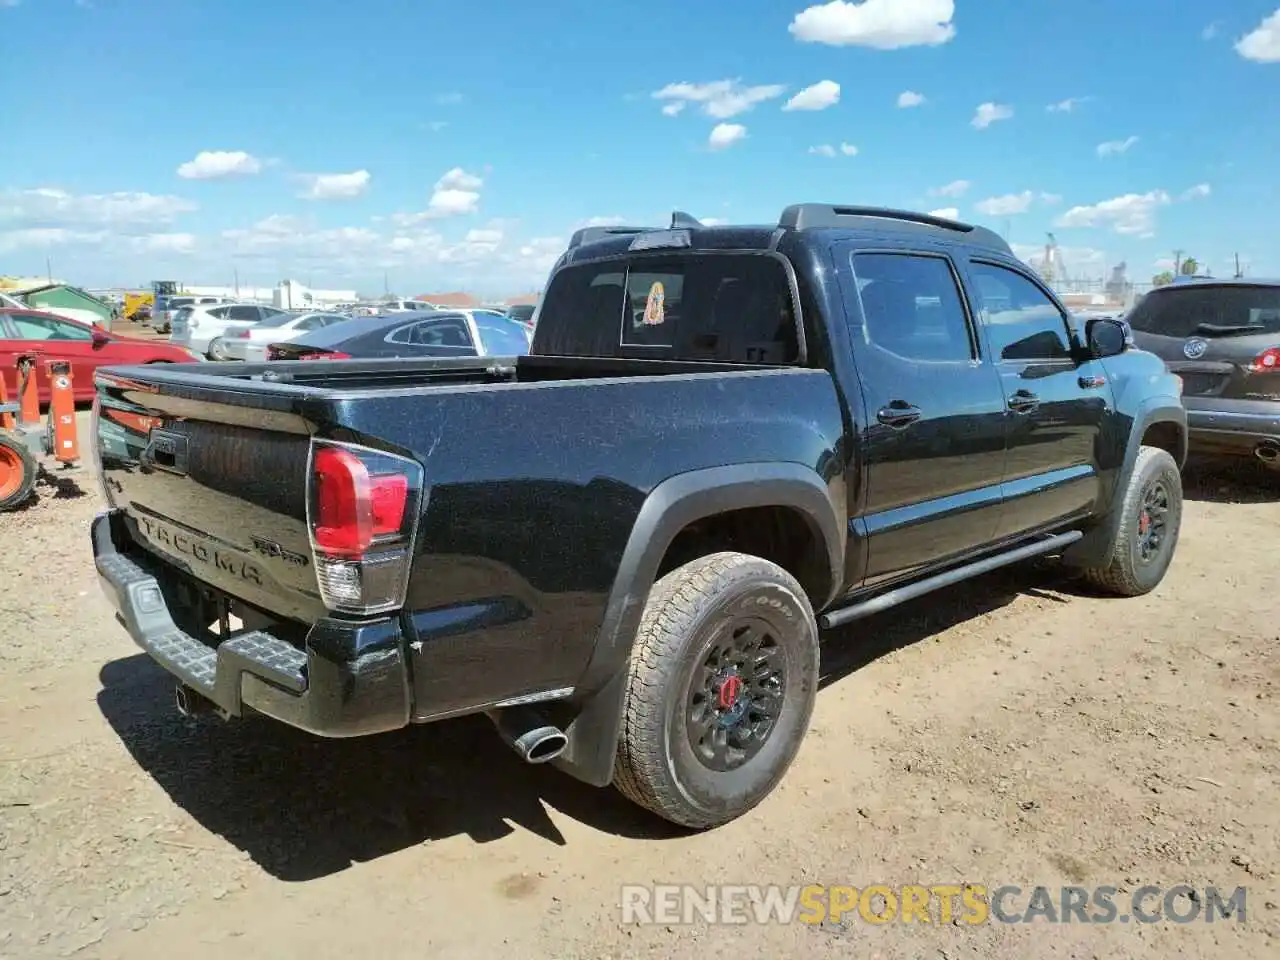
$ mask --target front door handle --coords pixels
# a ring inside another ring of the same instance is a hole
[[[903,401],[895,400],[887,406],[880,409],[877,413],[877,418],[879,422],[894,428],[903,428],[920,419],[921,411],[917,408]]]
[[[1038,407],[1040,402],[1039,398],[1035,395],[1025,390],[1018,390],[1008,399],[1008,407],[1016,413],[1026,413],[1031,411]]]

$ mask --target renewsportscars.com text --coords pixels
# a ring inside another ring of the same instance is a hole
[[[673,884],[665,885],[628,885],[621,890],[622,922],[638,924],[816,924],[827,922],[976,924],[1007,923],[1152,924],[1162,922],[1185,923],[1246,920],[1246,888],[1236,887],[1227,894],[1212,886],[1201,888],[1181,884],[1167,888],[1147,885],[1128,890],[1109,885],[1056,887],[1004,885],[992,888],[978,884],[832,886],[724,885],[700,886]]]

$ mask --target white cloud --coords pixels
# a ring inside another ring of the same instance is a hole
[[[1006,216],[1024,213],[1029,209],[1034,199],[1033,191],[1028,190],[1023,192],[988,198],[975,204],[975,209],[986,216]]]
[[[1072,97],[1050,104],[1046,108],[1048,112],[1065,113],[1072,113],[1080,105],[1091,99],[1087,97]]]
[[[826,144],[810,147],[808,153],[830,158],[836,157],[837,155],[852,156],[858,155],[859,151],[857,146],[843,141],[838,148],[830,144]]]
[[[839,84],[830,80],[823,80],[801,90],[787,101],[782,108],[785,111],[816,111],[826,109],[838,103],[841,89]]]
[[[703,225],[708,227],[725,225],[729,222],[726,218],[710,217],[703,217],[698,219]]]
[[[833,0],[827,3],[810,6],[796,15],[788,29],[797,40],[836,46],[860,46],[886,50],[922,45],[935,46],[947,43],[957,34],[952,21],[956,7],[953,0],[865,0],[859,3]]]
[[[1013,118],[1014,112],[1012,107],[991,102],[987,102],[979,105],[971,122],[972,127],[981,130],[987,128],[996,122]]]
[[[1123,140],[1110,141],[1099,144],[1096,149],[1098,157],[1105,157],[1125,153],[1133,146],[1139,142],[1139,137],[1132,135]]]
[[[469,173],[460,167],[455,167],[446,172],[436,183],[435,190],[478,190],[483,184],[483,179],[478,176]]]
[[[1209,41],[1214,39],[1219,35],[1221,24],[1219,21],[1214,21],[1204,27],[1201,33],[1202,40]]]
[[[391,220],[404,228],[430,220],[471,214],[477,211],[481,195],[480,190],[483,185],[483,178],[455,166],[441,176],[434,185],[426,210],[420,212],[392,214]]]
[[[0,223],[7,221],[19,226],[48,227],[95,225],[115,227],[170,222],[180,215],[198,209],[195,203],[175,196],[157,195],[141,192],[121,192],[74,195],[58,188],[43,187],[26,190],[0,190]]]
[[[959,220],[959,208],[951,207],[934,210],[929,212],[930,216],[938,217],[946,219],[955,220]]]
[[[427,213],[435,217],[446,217],[463,215],[475,212],[478,208],[480,194],[475,191],[453,189],[435,190],[429,201]]]
[[[1239,55],[1248,60],[1263,63],[1273,63],[1280,62],[1280,7],[1275,12],[1263,19],[1259,25],[1235,44],[1235,49]]]
[[[920,93],[908,90],[900,93],[895,104],[900,108],[911,108],[922,105],[926,102],[926,98]]]
[[[745,138],[747,131],[745,126],[738,124],[720,123],[713,128],[708,139],[708,144],[711,149],[716,150],[724,149]]]
[[[177,169],[177,174],[180,178],[195,180],[205,180],[254,175],[261,171],[263,164],[259,159],[244,151],[200,151],[194,159],[183,163]]]
[[[1155,223],[1155,214],[1158,208],[1171,202],[1169,195],[1163,190],[1154,190],[1144,194],[1128,194],[1095,204],[1070,208],[1056,221],[1056,225],[1062,227],[1108,227],[1118,234],[1145,236],[1153,234]]]
[[[966,180],[956,180],[942,187],[929,190],[930,195],[934,196],[951,197],[958,197],[962,196],[969,190],[971,183]]]
[[[301,195],[303,199],[318,200],[352,199],[362,195],[367,191],[372,175],[366,170],[362,169],[349,173],[325,174],[311,174],[303,175],[303,179],[308,185],[307,190]]]
[[[781,96],[786,90],[785,85],[763,85],[744,87],[738,79],[726,80],[703,83],[682,82],[670,84],[650,95],[655,99],[669,101],[662,109],[666,115],[675,116],[691,103],[700,104],[705,115],[722,120],[750,111],[758,104]]]
[[[1211,196],[1211,186],[1207,183],[1201,183],[1190,188],[1181,194],[1180,199],[1184,201]]]
[[[1047,205],[1056,205],[1062,202],[1063,198],[1061,195],[1047,192],[1042,192],[1040,195],[1040,200]]]

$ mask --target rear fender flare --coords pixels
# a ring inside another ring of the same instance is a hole
[[[1186,412],[1179,398],[1173,396],[1157,395],[1144,399],[1138,406],[1130,424],[1123,463],[1102,520],[1081,539],[1064,551],[1063,560],[1073,566],[1093,566],[1106,561],[1112,554],[1118,536],[1123,504],[1128,486],[1142,443],[1142,437],[1151,426],[1162,423],[1170,423],[1179,428],[1179,452],[1174,456],[1180,470],[1187,459],[1188,436]]]
[[[843,562],[847,533],[842,495],[810,467],[791,462],[767,462],[722,466],[683,473],[664,481],[652,490],[641,507],[621,559],[590,660],[577,687],[573,717],[566,729],[568,747],[553,763],[563,771],[594,786],[606,786],[612,779],[614,755],[620,729],[627,668],[639,623],[663,556],[678,533],[691,522],[730,510],[776,506],[792,508],[805,517],[818,543],[825,548],[830,576],[825,596],[812,598],[818,611],[835,599],[843,578]]]

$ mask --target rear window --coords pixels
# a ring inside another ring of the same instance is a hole
[[[699,360],[744,363],[791,363],[799,356],[795,314],[788,278],[779,260],[765,255],[733,254],[671,256],[666,254],[569,266],[556,272],[545,294],[537,331],[538,352],[547,355]]]
[[[1171,288],[1152,292],[1135,306],[1126,319],[1134,331],[1177,338],[1280,333],[1280,286],[1214,286]]]
[[[173,298],[167,301],[167,309],[173,309],[191,305],[195,302],[194,298],[188,297],[181,297],[179,298]]]
[[[177,309],[174,315],[174,320],[186,320],[190,318],[194,312],[193,308],[189,306]]]

